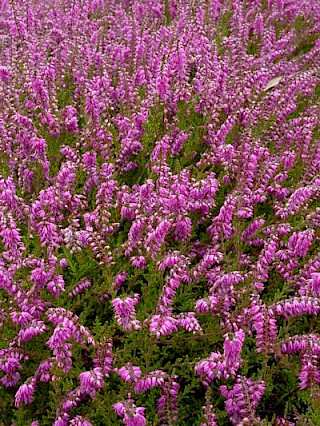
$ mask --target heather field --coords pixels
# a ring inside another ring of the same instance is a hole
[[[320,426],[320,419],[320,197],[320,0],[0,0],[0,426]]]

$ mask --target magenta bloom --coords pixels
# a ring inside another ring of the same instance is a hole
[[[129,399],[125,401],[114,404],[113,407],[117,414],[119,416],[123,418],[123,421],[126,426],[145,426],[147,421],[144,415],[145,408],[141,407],[136,407],[129,394]]]
[[[115,316],[117,320],[118,325],[123,327],[125,331],[138,330],[141,328],[140,322],[136,319],[135,314],[135,307],[138,302],[140,295],[135,293],[134,298],[130,297],[127,297],[123,299],[115,298],[112,302],[113,307],[115,312]]]
[[[31,384],[25,384],[21,385],[17,392],[15,396],[15,406],[18,407],[22,404],[29,404],[33,401],[35,388],[33,383],[29,383]]]
[[[127,382],[135,382],[140,378],[142,373],[140,367],[136,366],[134,366],[130,363],[125,364],[127,365],[121,368],[116,370],[119,377],[123,380]]]

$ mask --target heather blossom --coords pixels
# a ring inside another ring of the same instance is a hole
[[[140,295],[135,293],[134,298],[128,297],[124,299],[116,298],[111,302],[114,308],[118,324],[124,328],[124,330],[129,331],[133,329],[138,330],[141,328],[140,323],[135,317],[135,306],[138,302]]]
[[[92,424],[84,418],[81,416],[77,416],[69,422],[70,425],[77,426],[92,426]]]
[[[220,386],[220,391],[223,397],[226,398],[225,404],[227,413],[228,413],[233,424],[248,424],[256,422],[255,410],[265,390],[265,385],[264,381],[256,382],[238,375],[236,383],[229,391],[226,385]]]
[[[29,384],[24,384],[20,386],[15,396],[15,403],[16,407],[19,407],[22,403],[26,404],[30,404],[33,400],[34,396],[33,396],[35,388],[33,382],[32,384],[32,380]]]
[[[237,371],[239,367],[241,359],[240,356],[245,337],[243,330],[238,330],[234,334],[228,333],[224,335],[225,340],[224,343],[224,359],[225,357],[227,367],[231,370]]]
[[[117,370],[115,370],[121,379],[128,382],[135,382],[140,378],[142,373],[140,367],[136,366],[132,366],[132,365],[133,364],[129,363],[125,366],[124,366]]]
[[[154,387],[160,386],[164,385],[165,381],[166,373],[160,370],[155,370],[157,371],[153,371],[146,376],[137,381],[134,388],[136,394],[137,393],[145,392],[148,390]]]
[[[144,415],[145,408],[139,407],[136,406],[131,398],[130,393],[127,400],[122,402],[118,402],[112,406],[119,417],[123,417],[123,423],[127,426],[145,426],[147,421]]]

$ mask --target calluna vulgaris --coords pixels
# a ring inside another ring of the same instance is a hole
[[[320,1],[311,0],[0,0],[0,425],[24,426],[157,425],[240,425],[320,425],[320,330],[316,319],[320,311],[320,147],[319,139],[320,49]]]

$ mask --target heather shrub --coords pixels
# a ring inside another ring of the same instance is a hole
[[[320,340],[317,316],[320,310],[320,154],[319,129],[320,3],[314,0],[223,1],[141,0],[37,0],[0,1],[0,400],[0,425],[30,426],[105,425],[203,425],[320,425]]]

